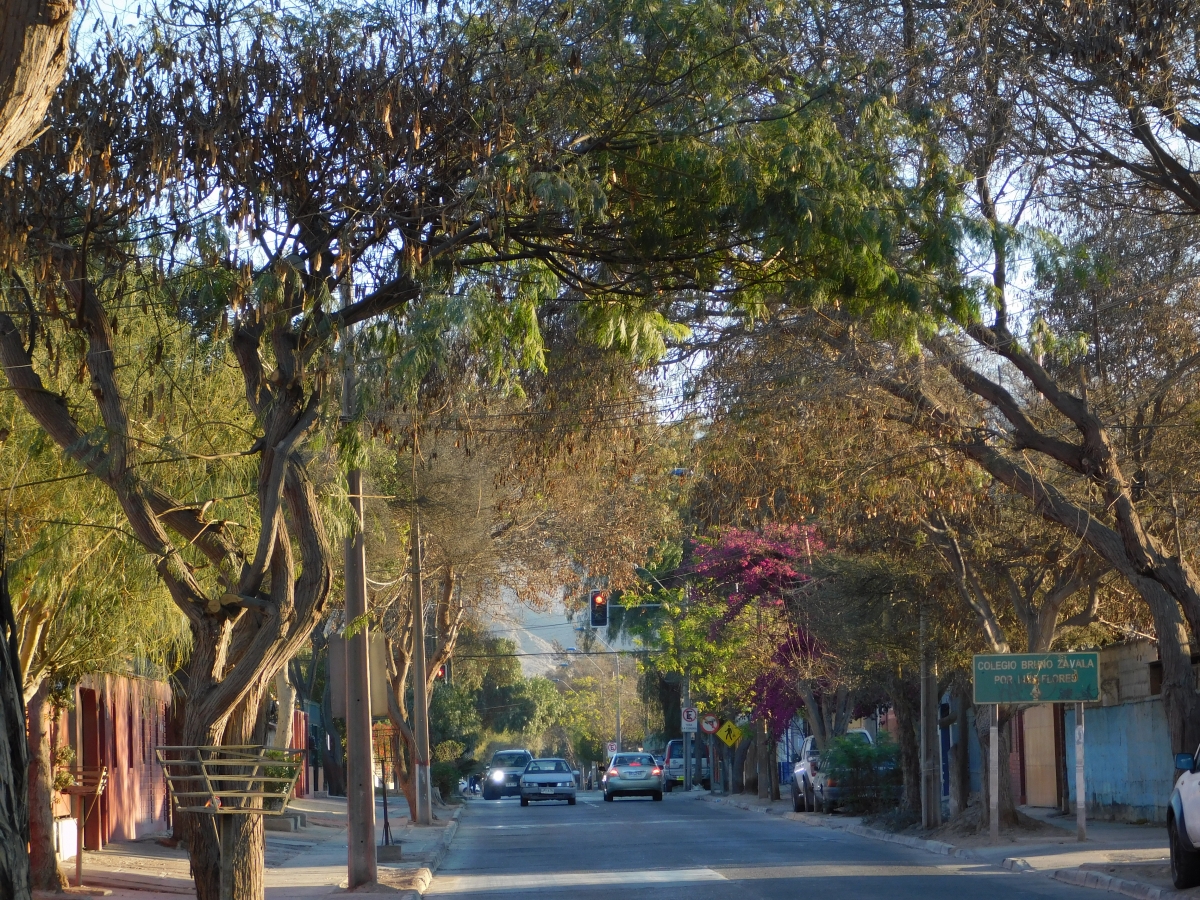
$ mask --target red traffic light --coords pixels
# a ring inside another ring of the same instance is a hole
[[[602,591],[592,591],[590,597],[590,605],[591,625],[594,627],[602,627],[607,626],[608,618],[607,593]]]

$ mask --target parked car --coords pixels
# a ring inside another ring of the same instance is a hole
[[[791,799],[794,812],[816,811],[816,793],[814,788],[816,773],[819,768],[820,755],[815,738],[810,735],[804,739],[798,758],[794,763],[790,788]],[[869,732],[864,729],[854,729],[847,732],[846,736],[873,745],[874,740]]]
[[[675,786],[682,786],[684,782],[684,755],[682,739],[675,739],[668,742],[662,766],[663,772],[663,789],[669,793]],[[705,789],[710,789],[709,759],[707,754],[697,747],[700,742],[693,740],[692,744],[694,755],[700,758],[700,782]]]
[[[520,778],[520,805],[525,808],[531,801],[564,800],[570,805],[576,805],[576,785],[575,774],[566,760],[555,758],[530,759]]]
[[[529,750],[511,749],[498,751],[494,754],[485,774],[482,794],[484,800],[495,800],[507,796],[520,796],[520,778],[526,767],[533,757]]]
[[[612,802],[616,796],[650,796],[656,801],[661,801],[663,797],[663,770],[655,764],[654,756],[644,753],[618,753],[612,757],[602,779],[603,796],[605,801]]]
[[[1195,754],[1182,753],[1175,756],[1175,768],[1182,771],[1175,783],[1167,814],[1167,822],[1171,875],[1174,886],[1180,890],[1200,885],[1200,747]]]

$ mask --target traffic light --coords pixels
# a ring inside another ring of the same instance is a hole
[[[608,602],[607,593],[600,591],[592,591],[590,597],[590,607],[591,625],[594,627],[603,627],[608,625]]]
[[[438,679],[445,680],[447,675],[447,666],[443,663],[439,668],[435,677]]]

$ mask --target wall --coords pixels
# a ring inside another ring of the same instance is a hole
[[[100,799],[98,813],[89,815],[85,831],[85,848],[96,849],[110,841],[134,840],[147,834],[166,831],[169,827],[167,795],[163,773],[155,758],[154,747],[167,744],[167,725],[172,699],[169,684],[144,678],[117,676],[87,676],[77,687],[76,711],[70,717],[69,737],[76,751],[77,762],[87,766],[104,765],[108,770],[108,786]]]
[[[1173,758],[1167,723],[1159,696],[1112,706],[1088,706],[1085,710],[1085,746],[1084,751],[1087,809],[1089,818],[1133,822],[1165,822],[1174,779]],[[1065,714],[1066,736],[1066,774],[1072,809],[1075,802],[1075,707],[1068,707]]]

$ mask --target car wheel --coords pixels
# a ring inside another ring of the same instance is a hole
[[[571,797],[567,799],[567,804],[572,806],[577,804],[575,803],[577,802],[575,797]]]
[[[653,800],[660,802],[663,800],[663,791],[658,791],[653,794]]]
[[[791,786],[791,797],[793,812],[798,813],[802,811],[801,806],[801,800],[800,798],[801,792],[798,792],[794,781]]]
[[[613,802],[613,795],[606,790],[603,795],[604,802]]]
[[[520,805],[523,807],[528,807],[530,801],[524,797],[520,797]]]
[[[492,791],[485,787],[482,793],[483,799],[488,801],[498,799],[496,794]]]
[[[673,782],[664,783],[663,791],[667,793],[671,792],[673,789]]]
[[[804,802],[805,812],[814,812],[816,809],[816,800],[815,795],[810,784],[806,782],[803,789],[804,797]]]
[[[1173,885],[1178,889],[1186,889],[1200,884],[1200,854],[1183,848],[1179,837],[1175,820],[1171,818],[1168,822],[1168,832],[1170,855],[1170,866]]]

